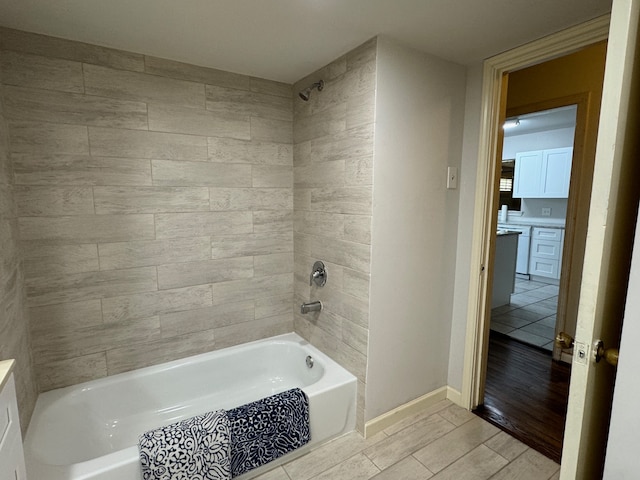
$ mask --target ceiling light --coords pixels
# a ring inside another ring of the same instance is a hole
[[[519,119],[517,118],[513,118],[515,119],[507,119],[503,125],[503,129],[508,129],[517,127],[520,123]]]

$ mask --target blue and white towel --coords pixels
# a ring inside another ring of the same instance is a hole
[[[139,439],[140,456],[144,480],[227,480],[231,479],[230,458],[230,425],[228,416],[223,409],[187,419],[170,425],[146,432]]]
[[[278,458],[310,442],[309,410],[308,400],[302,389],[296,388],[242,406],[227,412],[230,421],[231,447],[231,468],[233,478]]]

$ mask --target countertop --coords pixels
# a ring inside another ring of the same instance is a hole
[[[515,231],[510,231],[506,229],[499,229],[497,232],[497,236],[517,235],[519,235],[521,234],[521,232]]]
[[[0,390],[2,390],[9,379],[10,376],[13,371],[15,364],[15,360],[11,359],[9,360],[0,361]]]

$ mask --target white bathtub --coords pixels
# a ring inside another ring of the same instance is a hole
[[[44,393],[39,396],[24,442],[27,470],[30,480],[78,480],[82,479],[117,480],[141,480],[137,442],[140,434],[153,428],[220,408],[230,409],[255,400],[296,387],[302,388],[309,398],[311,443],[283,458],[287,460],[307,451],[314,445],[355,429],[356,378],[296,334],[291,333],[216,351]],[[311,356],[315,362],[312,368],[307,367],[306,356]],[[255,474],[244,474],[241,478],[249,478]]]

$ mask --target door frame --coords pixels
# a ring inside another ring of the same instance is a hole
[[[477,169],[469,280],[469,289],[461,400],[462,406],[472,410],[482,402],[485,382],[489,332],[490,304],[488,300],[492,280],[488,268],[493,257],[494,244],[492,240],[496,227],[497,200],[495,192],[497,169],[497,155],[501,147],[501,123],[504,119],[504,103],[506,99],[505,76],[508,72],[524,68],[575,52],[581,48],[608,39],[610,15],[605,15],[582,24],[551,35],[493,57],[484,62],[483,71],[482,102],[480,124],[480,140]]]

